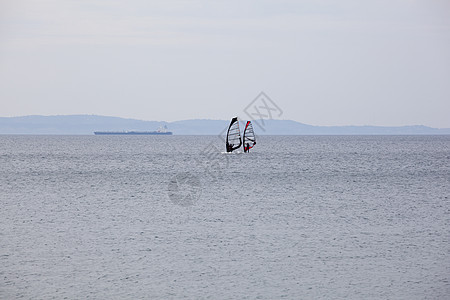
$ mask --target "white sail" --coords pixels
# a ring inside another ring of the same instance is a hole
[[[231,152],[241,147],[242,143],[242,141],[240,133],[239,123],[237,117],[234,117],[231,121],[227,132],[226,147],[227,152]]]

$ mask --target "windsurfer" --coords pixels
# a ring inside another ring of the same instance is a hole
[[[246,143],[244,148],[244,152],[249,152],[250,146],[249,148],[249,143]]]

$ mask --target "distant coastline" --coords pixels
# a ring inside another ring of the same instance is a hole
[[[0,134],[73,135],[93,135],[95,131],[153,131],[158,128],[166,126],[175,135],[215,135],[223,133],[230,120],[211,120],[199,119],[170,122],[156,121],[150,121],[95,115],[73,115],[41,116],[35,115],[33,116],[9,117],[0,117]],[[256,135],[450,135],[450,128],[434,128],[421,125],[391,127],[377,126],[315,126],[289,120],[254,120]]]

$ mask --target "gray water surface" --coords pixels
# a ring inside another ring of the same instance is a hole
[[[448,299],[450,292],[450,204],[450,136],[358,136],[258,137],[258,143],[249,154],[227,154],[220,138],[212,136],[0,136],[0,298],[69,299],[352,299]]]

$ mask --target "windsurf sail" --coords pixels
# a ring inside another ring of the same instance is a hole
[[[241,135],[240,134],[239,123],[237,117],[234,117],[231,121],[227,132],[226,147],[227,152],[231,152],[241,147],[242,143]]]
[[[256,143],[256,140],[251,121],[247,121],[244,131],[243,136],[243,140],[244,152],[249,152],[250,149],[253,148]]]

